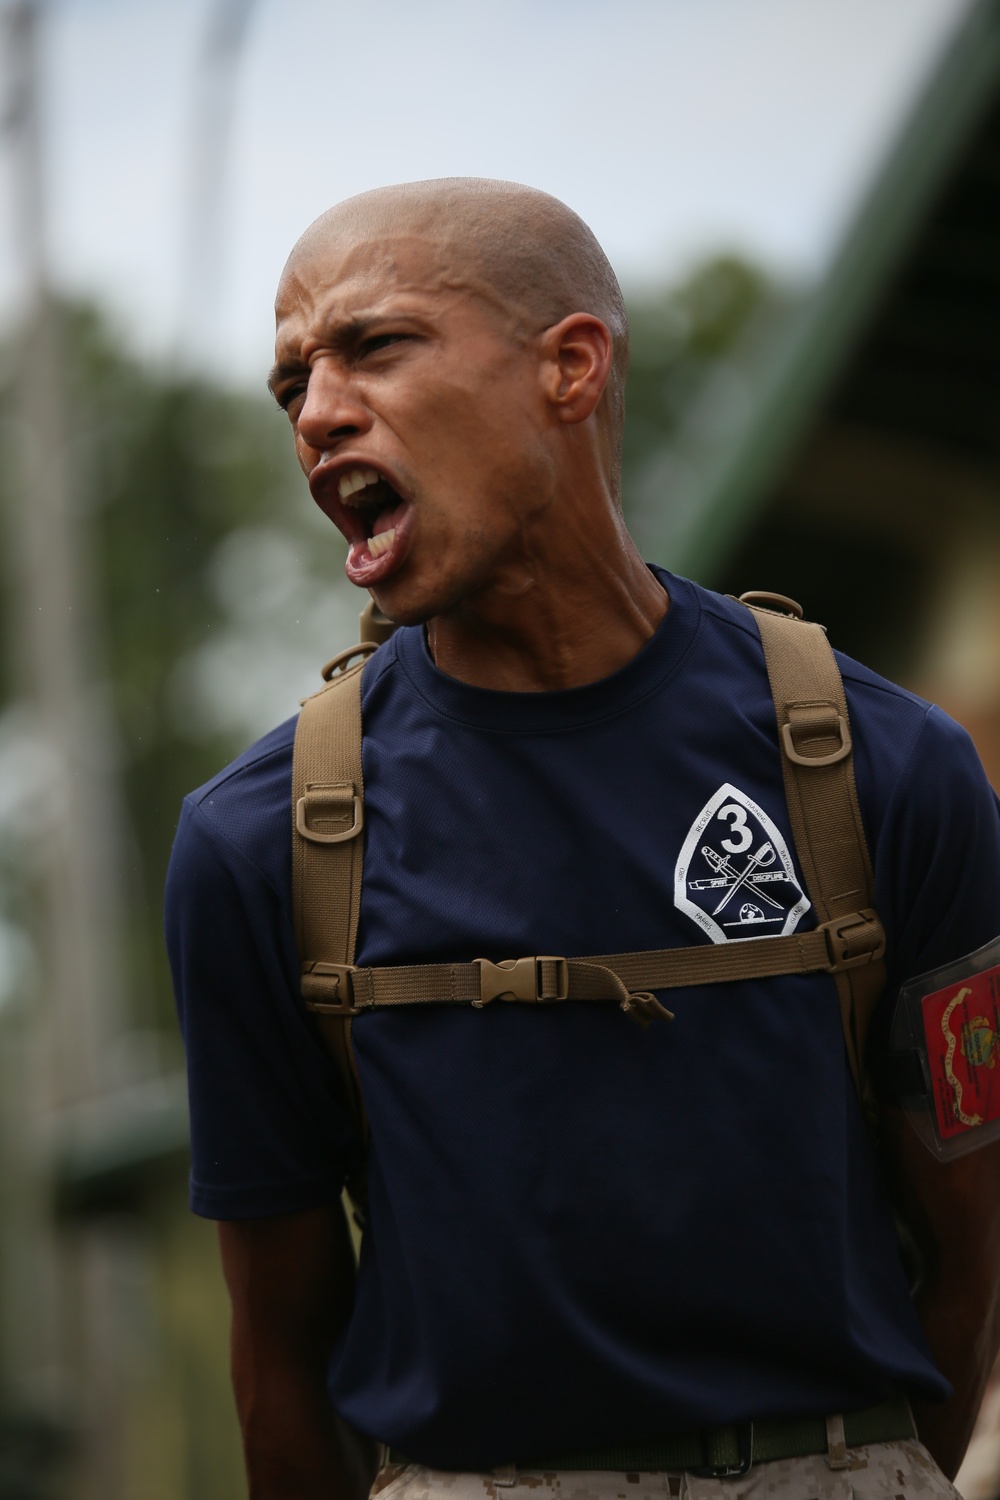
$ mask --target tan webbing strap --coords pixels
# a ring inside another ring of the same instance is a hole
[[[782,937],[652,951],[583,957],[531,956],[505,960],[358,968],[353,963],[361,894],[363,839],[361,664],[350,664],[387,635],[392,623],[368,611],[362,617],[363,645],[342,653],[324,668],[327,686],[304,703],[295,742],[293,765],[294,850],[292,887],[304,1002],[316,1015],[344,1083],[355,1117],[366,1136],[367,1128],[350,1038],[351,1018],[372,1009],[425,1003],[487,1005],[497,999],[541,1004],[570,1000],[614,1002],[641,1024],[670,1013],[655,999],[655,990],[824,971],[836,975],[848,1056],[859,1097],[865,1102],[861,1061],[873,1007],[884,985],[884,930],[872,906],[873,878],[855,790],[846,699],[833,655],[820,626],[750,605],[758,622],[776,710],[785,788],[796,851],[819,924],[815,930]]]
[[[353,961],[360,906],[363,852],[363,786],[361,752],[362,738],[360,688],[364,661],[349,665],[352,656],[367,655],[375,647],[367,645],[342,654],[324,669],[327,685],[303,703],[293,751],[292,800],[295,831],[293,838],[293,903],[297,949],[303,961],[349,966]],[[350,1040],[350,1020],[318,1014],[318,1021],[343,1081],[354,1118],[364,1132],[366,1123]]]
[[[881,927],[873,911],[860,911],[810,931],[777,938],[583,957],[530,956],[496,963],[483,959],[472,962],[367,968],[318,962],[303,965],[302,988],[307,1005],[322,1015],[348,1017],[370,1010],[418,1004],[469,1004],[480,1008],[498,999],[544,1004],[568,1000],[615,1001],[641,1021],[662,1013],[650,991],[819,971],[834,972],[855,964],[866,966],[881,940]]]
[[[838,666],[821,625],[750,604],[746,595],[742,599],[753,612],[759,628],[776,711],[787,804],[797,857],[820,924],[827,924],[863,909],[871,910],[874,903],[874,879],[857,797],[847,704]],[[884,932],[878,948],[865,965],[841,968],[836,974],[848,1060],[860,1100],[867,1103],[863,1064],[866,1037],[875,1005],[885,985]]]

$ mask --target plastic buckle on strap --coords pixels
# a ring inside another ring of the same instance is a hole
[[[483,958],[473,960],[480,970],[480,998],[472,1001],[474,1007],[481,1008],[496,999],[537,1003],[550,1003],[567,1000],[569,992],[568,964],[565,958],[544,955],[505,960],[497,964]],[[543,985],[543,963],[556,965],[555,992],[546,992]]]
[[[362,798],[356,794],[353,784],[307,786],[304,795],[298,799],[296,806],[296,830],[304,839],[320,844],[339,843],[356,837],[362,831],[364,820]],[[313,824],[324,822],[342,825],[336,832],[320,832]],[[346,827],[349,814],[353,821]]]
[[[333,1016],[352,1017],[360,1014],[361,1008],[354,1005],[353,981],[352,976],[357,971],[355,966],[319,961],[302,971],[301,982],[306,1008],[318,1014]],[[335,1002],[311,999],[309,991],[323,993],[328,991],[328,984],[309,984],[313,978],[326,980],[333,979],[335,992],[338,998]]]
[[[829,960],[826,972],[837,972],[862,966],[881,959],[885,951],[885,931],[875,911],[871,909],[864,909],[819,925],[819,930],[824,933]]]
[[[785,614],[799,620],[804,619],[804,611],[801,604],[787,596],[769,591],[747,591],[737,597],[739,602],[752,608],[762,608],[777,613]]]
[[[806,723],[796,724],[791,720],[786,724],[781,724],[781,741],[784,745],[784,753],[798,765],[834,765],[840,760],[846,760],[853,748],[849,727],[842,714],[837,714],[837,732],[841,739],[836,750],[832,750],[827,754],[799,754],[795,747],[795,730],[800,729],[816,733],[817,723]],[[835,728],[831,717],[831,730]]]
[[[361,657],[364,661],[377,647],[377,642],[369,640],[362,641],[340,652],[324,665],[321,672],[321,676],[325,682],[329,682],[334,676],[345,671],[352,660],[356,657]]]
[[[852,740],[844,717],[837,715],[837,722],[840,744],[836,750],[824,755],[813,756],[800,754],[795,746],[792,723],[785,723],[782,727],[782,736],[785,752],[789,760],[797,764],[809,767],[821,767],[836,763],[846,758],[852,752]]]
[[[822,767],[837,763],[852,753],[852,740],[847,723],[833,704],[818,703],[814,704],[789,705],[787,722],[782,725],[781,734],[785,755],[795,764],[810,767]],[[836,749],[824,754],[802,754],[796,746],[795,737],[797,733],[806,738],[831,738],[835,731],[840,742]]]
[[[733,1428],[735,1432],[737,1444],[738,1462],[734,1465],[730,1464],[708,1465],[691,1469],[690,1472],[700,1477],[715,1478],[735,1478],[746,1474],[753,1465],[753,1422],[743,1422],[734,1424]],[[708,1434],[709,1439],[715,1435]]]

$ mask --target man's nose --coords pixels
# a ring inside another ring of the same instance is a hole
[[[298,416],[297,425],[299,437],[311,447],[321,450],[328,448],[337,441],[367,430],[371,424],[371,416],[349,371],[345,371],[333,358],[323,357],[316,360],[311,368],[304,402]]]

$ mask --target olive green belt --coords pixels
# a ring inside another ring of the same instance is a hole
[[[734,1424],[687,1433],[667,1435],[647,1442],[611,1446],[518,1463],[518,1470],[608,1470],[624,1472],[699,1471],[722,1477],[746,1472],[752,1464],[827,1452],[828,1448],[827,1420],[823,1417],[789,1417]],[[845,1446],[850,1450],[872,1443],[916,1437],[908,1399],[901,1395],[879,1405],[843,1415]],[[390,1450],[386,1460],[393,1463],[407,1462],[397,1451]]]

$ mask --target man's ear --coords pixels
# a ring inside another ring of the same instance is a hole
[[[569,423],[583,422],[595,411],[609,379],[613,358],[613,341],[608,327],[594,315],[580,312],[571,314],[541,334],[541,355],[540,372],[544,394],[560,421]]]

